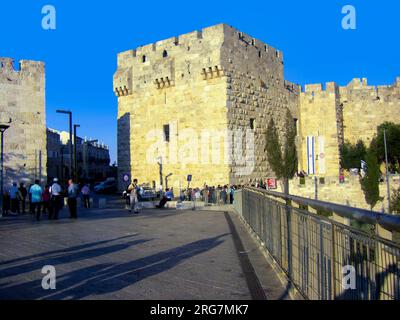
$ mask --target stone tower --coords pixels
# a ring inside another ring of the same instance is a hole
[[[118,54],[118,68],[114,76],[114,91],[118,98],[118,157],[119,181],[125,173],[139,179],[139,183],[165,184],[164,177],[170,174],[168,186],[185,187],[188,174],[193,176],[192,186],[239,184],[274,175],[269,168],[265,152],[266,130],[270,118],[274,117],[277,127],[282,130],[287,108],[291,109],[293,117],[297,118],[299,87],[284,81],[283,56],[281,52],[225,24],[221,24],[137,48]],[[160,174],[162,168],[162,180]]]
[[[5,173],[5,191],[11,185],[13,181],[31,183],[37,178],[45,183],[47,174],[46,164],[47,160],[46,141],[45,85],[45,70],[44,63],[25,60],[20,61],[19,67],[18,71],[14,69],[13,59],[7,58],[0,58],[0,107],[1,123],[7,122],[11,119],[10,127],[5,133],[4,141]]]

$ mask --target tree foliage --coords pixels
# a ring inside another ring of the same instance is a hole
[[[285,189],[288,186],[287,181],[293,177],[297,171],[298,167],[298,160],[296,144],[296,137],[297,133],[293,118],[289,110],[286,115],[284,139],[284,145],[282,148],[279,138],[278,132],[273,119],[270,120],[268,127],[268,133],[266,141],[266,148],[268,161],[272,169],[275,173],[278,179],[284,179],[285,183]]]
[[[370,205],[372,211],[375,206],[379,200],[381,200],[379,193],[379,183],[380,175],[379,164],[374,143],[372,143],[370,147],[367,151],[365,159],[367,168],[365,177],[360,179],[361,186],[364,193],[365,198],[366,202]]]
[[[391,122],[385,122],[379,126],[378,129],[376,141],[376,150],[379,163],[385,162],[385,155],[384,134],[384,130],[386,130],[386,134],[388,157],[389,167],[393,168],[397,167],[400,159],[400,124],[395,124]]]
[[[390,203],[390,212],[394,214],[400,214],[400,191],[398,188],[397,190],[393,190]]]
[[[290,179],[293,178],[297,171],[298,167],[298,158],[296,144],[296,139],[297,133],[293,118],[290,112],[291,111],[287,111],[286,118],[286,144],[284,150],[284,170],[283,174],[284,178]]]
[[[348,170],[353,169],[351,168],[356,168],[360,169],[361,165],[361,160],[365,160],[365,157],[367,152],[366,147],[363,141],[359,140],[356,144],[352,144],[348,141],[343,144],[340,150],[341,156],[341,168]]]
[[[270,122],[269,122],[267,130],[266,145],[266,150],[269,163],[277,178],[279,179],[283,178],[283,158],[282,151],[280,145],[278,133],[273,119],[271,118]]]

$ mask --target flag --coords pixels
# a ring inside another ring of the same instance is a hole
[[[314,175],[315,173],[315,138],[312,136],[308,136],[307,139],[307,154],[308,160],[307,158],[308,168],[308,175]]]

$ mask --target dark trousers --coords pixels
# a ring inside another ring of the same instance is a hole
[[[26,198],[24,197],[21,201],[21,210],[23,214],[25,214],[26,206]]]
[[[83,195],[83,200],[85,209],[86,208],[90,208],[90,196],[88,195]]]
[[[164,196],[161,200],[159,204],[155,206],[157,207],[155,208],[160,208],[160,209],[165,207],[166,203],[170,200],[168,198]]]
[[[43,214],[47,213],[50,217],[50,212],[51,210],[50,205],[50,201],[43,201],[42,206],[42,212]]]
[[[32,202],[32,207],[34,215],[36,216],[36,220],[38,221],[40,220],[41,212],[41,203],[39,202],[35,203],[37,202]]]
[[[70,218],[77,219],[77,199],[75,198],[68,198],[68,205],[70,213]]]
[[[49,216],[50,221],[51,220],[55,219],[56,221],[58,218],[58,214],[61,208],[61,204],[62,198],[61,196],[52,196],[51,203],[51,208]]]
[[[11,211],[14,213],[20,213],[20,211],[19,200],[17,199],[11,199]]]

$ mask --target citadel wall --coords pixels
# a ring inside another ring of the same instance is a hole
[[[343,106],[343,122],[345,129],[344,134],[344,138],[352,143],[356,143],[360,139],[364,141],[368,147],[372,139],[377,132],[377,127],[386,121],[388,121],[400,124],[400,78],[399,76],[394,84],[387,86],[368,86],[367,79],[354,79],[345,87],[340,87],[340,99]]]
[[[228,175],[228,165],[220,161],[214,163],[211,158],[212,149],[222,148],[210,140],[213,134],[217,135],[227,127],[226,110],[226,82],[221,65],[221,47],[224,39],[223,26],[220,25],[161,41],[123,53],[118,56],[118,70],[114,77],[114,88],[118,98],[119,109],[118,114],[118,152],[119,176],[129,174],[143,182],[160,184],[158,161],[162,160],[164,176],[170,173],[169,185],[177,187],[186,185],[187,174],[193,174],[193,185],[201,185],[212,182],[220,184],[225,183]],[[165,138],[163,128],[169,124],[169,143]]]
[[[367,85],[367,79],[354,79],[348,86],[340,87],[335,83],[305,85],[305,89],[284,79],[284,62],[282,53],[258,40],[225,24],[215,26],[168,39],[118,54],[118,69],[114,76],[114,90],[118,98],[118,150],[119,180],[125,174],[138,178],[140,183],[154,181],[160,186],[158,161],[162,161],[164,177],[170,173],[169,186],[185,187],[187,174],[193,175],[192,186],[235,184],[243,184],[275,176],[269,166],[265,150],[268,123],[272,117],[276,123],[282,143],[287,109],[290,110],[298,130],[297,143],[299,158],[299,169],[308,172],[310,176],[325,177],[327,184],[321,183],[321,195],[340,203],[341,186],[337,189],[340,169],[340,147],[346,139],[353,143],[361,138],[368,145],[378,125],[385,121],[400,123],[400,77],[394,85],[373,87]],[[357,181],[352,181],[348,186],[354,203],[360,206],[364,203],[363,195]],[[292,182],[292,193],[304,194],[305,189]],[[167,142],[164,127],[169,125]],[[240,132],[239,137],[231,133]]]
[[[118,69],[114,77],[114,90],[118,98],[119,110],[118,117],[119,161],[120,177],[127,173],[143,182],[155,181],[159,185],[159,167],[156,159],[163,159],[163,174],[173,173],[169,185],[184,186],[188,174],[193,175],[193,185],[200,186],[250,182],[273,173],[269,167],[265,152],[266,130],[269,120],[273,117],[281,133],[288,105],[297,119],[298,87],[284,80],[283,69],[283,56],[281,52],[225,24],[221,24],[172,38],[122,53],[118,56]],[[170,127],[170,141],[156,144],[149,142],[148,131],[159,130],[159,140],[163,139],[163,127],[167,123]],[[153,150],[150,162],[148,152]],[[171,148],[178,151],[171,155]]]
[[[45,63],[25,60],[20,61],[19,67],[18,71],[14,69],[13,59],[7,58],[0,58],[0,106],[1,122],[8,122],[11,117],[12,121],[10,127],[5,133],[4,137],[5,171],[5,191],[11,185],[13,181],[17,182],[24,181],[31,184],[36,178],[46,182],[47,171],[46,164],[47,160],[46,139],[45,87]]]

